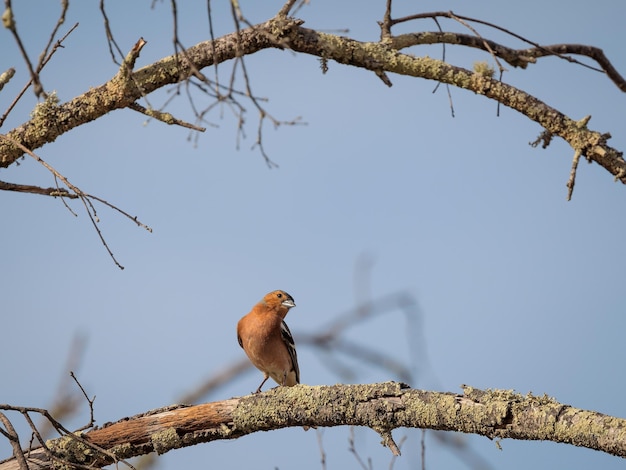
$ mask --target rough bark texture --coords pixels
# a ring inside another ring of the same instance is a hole
[[[487,74],[466,70],[429,57],[416,57],[402,52],[392,46],[404,47],[402,42],[395,44],[393,40],[371,43],[360,42],[344,37],[318,32],[301,26],[302,21],[279,15],[268,21],[218,39],[197,44],[176,56],[170,56],[136,71],[130,78],[124,69],[109,81],[61,105],[51,102],[42,104],[34,111],[32,119],[9,132],[6,136],[33,150],[53,141],[59,136],[77,126],[94,120],[113,110],[128,107],[158,88],[184,80],[197,70],[241,56],[252,54],[267,48],[289,49],[340,63],[370,70],[379,75],[386,84],[391,84],[384,72],[390,72],[433,80],[463,88],[485,96],[518,111],[545,128],[542,140],[547,145],[552,136],[559,136],[568,142],[574,151],[599,164],[612,174],[616,180],[626,184],[626,162],[620,152],[606,144],[611,135],[587,129],[588,118],[572,119],[527,93],[492,78]],[[0,167],[9,167],[24,153],[8,141],[0,138]]]
[[[463,394],[435,392],[412,389],[402,383],[388,382],[365,385],[308,386],[280,387],[264,393],[193,406],[179,405],[155,410],[119,421],[81,434],[48,441],[47,446],[56,458],[69,462],[99,467],[113,462],[113,458],[122,459],[154,452],[161,454],[170,450],[220,439],[233,439],[255,432],[305,425],[323,427],[351,425],[370,427],[386,439],[394,428],[409,427],[471,433],[498,439],[545,440],[571,444],[601,451],[626,458],[626,420],[571,407],[546,396],[521,395],[510,391],[492,390],[482,391],[465,385]],[[52,468],[50,455],[40,447],[26,456],[31,468]],[[14,470],[19,468],[18,460],[12,459],[0,464],[0,470]],[[106,455],[92,447],[108,451]]]

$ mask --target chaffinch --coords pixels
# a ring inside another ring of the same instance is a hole
[[[255,393],[259,393],[263,385],[270,377],[280,385],[285,386],[292,386],[300,383],[300,377],[296,351],[292,335],[284,319],[290,309],[295,307],[295,302],[289,294],[281,290],[276,290],[265,295],[262,300],[255,305],[249,313],[239,320],[237,327],[237,337],[239,343],[254,366],[264,373],[264,378]]]

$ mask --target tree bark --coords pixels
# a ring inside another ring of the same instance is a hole
[[[76,435],[69,435],[46,442],[49,452],[42,448],[32,450],[26,456],[31,468],[52,468],[52,456],[66,463],[103,467],[115,461],[153,452],[160,454],[179,448],[222,439],[234,439],[251,433],[297,426],[331,427],[348,425],[370,427],[382,436],[384,441],[392,450],[395,446],[390,431],[400,427],[452,431],[482,435],[492,439],[546,440],[590,448],[626,458],[626,420],[564,405],[547,396],[520,395],[511,391],[495,390],[484,391],[463,385],[463,394],[417,390],[400,383],[387,382],[361,385],[307,386],[279,387],[263,393],[193,406],[180,405],[154,410]],[[15,470],[19,468],[18,460],[14,458],[0,463],[0,470]]]
[[[610,134],[590,130],[586,127],[590,117],[574,120],[529,94],[493,78],[484,72],[474,72],[428,57],[418,57],[403,53],[393,47],[393,40],[366,43],[301,27],[302,21],[279,14],[268,21],[222,37],[213,41],[202,42],[176,55],[167,57],[131,73],[132,66],[144,42],[140,41],[130,53],[131,59],[125,61],[117,75],[104,84],[60,105],[53,101],[42,103],[34,110],[32,119],[9,132],[6,139],[0,139],[0,167],[8,167],[23,155],[23,151],[10,142],[16,141],[33,151],[75,127],[94,120],[113,110],[136,106],[136,101],[160,88],[186,79],[206,67],[268,48],[287,49],[316,56],[325,61],[331,60],[375,72],[387,85],[391,85],[387,72],[433,80],[463,88],[497,101],[521,113],[542,126],[545,130],[540,139],[546,147],[555,134],[567,141],[576,154],[598,163],[617,179],[626,185],[626,163],[621,152],[607,145]]]

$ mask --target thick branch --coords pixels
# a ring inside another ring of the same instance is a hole
[[[559,136],[566,140],[575,151],[599,164],[626,185],[626,162],[619,151],[607,145],[610,135],[591,130],[527,93],[478,72],[474,72],[427,57],[416,57],[404,54],[384,43],[366,43],[301,27],[302,21],[279,16],[267,22],[248,28],[213,41],[201,43],[176,56],[170,56],[130,74],[120,73],[106,83],[64,104],[44,103],[35,110],[33,119],[7,134],[8,140],[14,140],[32,150],[54,140],[60,135],[79,125],[92,121],[113,110],[133,106],[137,100],[159,88],[188,78],[196,71],[208,66],[270,47],[279,48],[289,47],[295,51],[314,55],[324,60],[331,59],[339,63],[369,69],[385,80],[388,72],[434,80],[467,89],[497,101],[523,114],[545,128],[544,137]],[[23,154],[20,148],[4,141],[0,143],[0,167],[7,167]]]
[[[470,433],[499,439],[546,440],[590,448],[626,458],[626,420],[571,407],[546,396],[540,397],[496,390],[482,391],[465,386],[463,395],[410,389],[404,384],[388,382],[379,384],[361,385],[310,386],[279,387],[264,393],[194,406],[178,405],[131,417],[82,434],[83,440],[108,451],[121,459],[153,452],[161,454],[173,449],[221,439],[233,439],[253,432],[308,425],[327,427],[349,425],[369,427],[382,434],[400,427],[430,429]],[[58,458],[86,465],[103,466],[111,463],[111,459],[69,435],[46,443]],[[50,463],[43,450],[30,451],[29,460],[50,469]],[[13,459],[0,464],[0,470],[17,469],[17,462]]]
[[[50,104],[36,108],[32,119],[6,134],[9,139],[19,142],[31,151],[53,141],[58,137],[76,127],[95,120],[111,111],[127,107],[154,91],[169,84],[177,83],[188,78],[197,70],[241,56],[251,54],[270,47],[282,47],[280,36],[283,32],[300,23],[297,19],[278,18],[222,37],[214,41],[206,41],[189,48],[184,53],[177,56],[169,56],[128,75],[127,68],[107,82],[63,104]],[[24,154],[22,150],[3,140],[0,144],[0,167],[8,167]]]
[[[588,159],[598,163],[623,183],[626,184],[626,162],[619,151],[607,145],[610,135],[591,130],[561,113],[528,93],[494,79],[488,76],[450,65],[442,61],[426,57],[416,57],[404,54],[382,43],[364,43],[344,37],[332,35],[301,27],[293,29],[289,37],[289,46],[295,51],[309,54],[341,63],[371,70],[378,74],[388,72],[434,80],[466,89],[495,100],[523,114],[540,125],[551,135],[557,135],[567,141],[574,150],[579,151]]]

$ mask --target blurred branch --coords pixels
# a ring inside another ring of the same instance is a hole
[[[351,358],[366,364],[381,368],[397,379],[409,383],[413,383],[414,379],[408,366],[388,354],[377,350],[370,345],[361,345],[344,338],[350,328],[376,316],[389,315],[399,310],[408,318],[414,320],[422,315],[414,298],[408,293],[402,291],[383,296],[375,300],[365,302],[354,308],[335,316],[335,320],[313,333],[299,333],[294,335],[298,349],[303,345],[313,347],[319,354],[332,355],[332,359],[326,364],[336,372],[338,364],[338,360],[335,353],[339,352]],[[244,373],[252,369],[252,365],[246,358],[242,358],[212,376],[200,385],[179,399],[180,403],[197,403],[213,393],[216,389],[236,380]],[[411,335],[419,335],[419,332],[412,332]]]
[[[74,371],[80,368],[86,345],[86,337],[77,334],[74,337],[70,346],[66,361],[62,369],[64,372],[52,402],[48,409],[51,415],[55,417],[58,421],[67,421],[78,412],[81,397],[73,385],[77,384],[82,391],[82,387],[75,378],[73,372],[70,375],[75,380],[68,380],[67,371]],[[45,438],[49,437],[54,429],[49,420],[43,419],[38,428],[42,436]],[[93,409],[91,415],[93,422]]]
[[[543,440],[571,444],[626,458],[626,440],[621,438],[626,431],[626,420],[564,405],[547,396],[524,395],[502,390],[480,390],[464,385],[463,394],[417,390],[400,383],[387,382],[375,384],[353,385],[279,387],[263,393],[194,406],[176,405],[143,413],[79,435],[70,434],[45,443],[48,453],[41,449],[31,451],[26,460],[36,459],[40,469],[52,468],[52,458],[65,462],[75,462],[82,467],[101,467],[123,459],[154,452],[160,455],[174,449],[224,439],[235,439],[255,432],[302,426],[332,427],[349,425],[370,427],[389,439],[393,430],[401,427],[442,430],[475,434],[494,439]],[[0,470],[20,468],[15,458],[0,464]],[[13,410],[17,408],[0,405],[0,410]]]
[[[248,359],[244,357],[240,360],[227,367],[213,375],[207,380],[199,386],[181,397],[178,401],[181,403],[189,404],[198,403],[205,397],[220,387],[235,380],[245,372],[253,369],[252,365]]]

